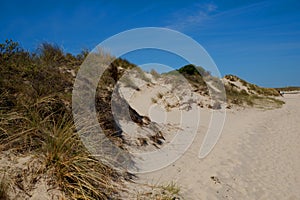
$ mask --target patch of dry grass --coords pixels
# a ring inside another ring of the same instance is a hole
[[[47,138],[42,148],[46,168],[50,170],[58,184],[67,195],[71,197],[71,199],[108,199],[116,194],[117,183],[112,180],[113,177],[118,175],[118,173],[89,155],[85,148],[83,146],[74,129],[74,124],[70,118],[66,117],[58,124],[54,124],[51,128],[47,130]]]
[[[117,181],[119,174],[111,168],[103,164],[89,155],[89,154],[82,144],[75,130],[74,124],[70,115],[64,114],[58,121],[55,112],[43,117],[45,113],[45,108],[40,107],[40,104],[50,103],[54,99],[48,98],[42,100],[26,109],[22,113],[12,112],[4,115],[2,114],[0,120],[2,134],[0,143],[3,151],[9,149],[20,153],[31,152],[43,158],[43,169],[41,173],[49,174],[53,178],[53,182],[71,199],[108,199],[117,194],[118,182]]]
[[[4,172],[1,178],[0,176],[0,199],[3,200],[9,200],[8,193],[8,187],[9,187],[5,177],[5,173]]]
[[[273,88],[268,88],[260,87],[254,84],[249,83],[246,81],[234,75],[227,75],[223,78],[225,78],[229,80],[234,82],[239,81],[241,82],[243,86],[247,87],[248,90],[255,93],[259,95],[268,96],[279,96],[279,93],[277,89]]]
[[[22,49],[17,43],[7,40],[5,44],[0,44],[0,70],[1,74],[0,83],[0,151],[4,151],[8,150],[17,156],[28,155],[35,155],[41,163],[38,170],[34,170],[29,173],[34,173],[33,177],[44,176],[49,176],[52,184],[59,187],[68,199],[110,199],[115,198],[120,190],[120,180],[123,176],[112,168],[93,158],[85,148],[75,130],[71,112],[71,95],[74,78],[68,71],[69,69],[76,71],[87,55],[87,51],[76,57],[70,54],[66,54],[57,46],[49,44],[42,44],[37,54],[32,54]],[[120,59],[111,65],[117,66],[122,65],[131,66],[129,62]],[[1,194],[5,195],[5,188],[1,182]],[[105,56],[106,60],[111,61],[111,57]],[[26,183],[26,181],[19,180],[17,181]],[[18,187],[16,184],[11,187]],[[102,59],[98,55],[97,59]],[[22,177],[19,179],[24,179],[27,177]],[[5,199],[2,195],[0,199]]]
[[[260,95],[250,94],[248,94],[245,90],[239,91],[237,89],[227,86],[225,86],[226,90],[226,95],[228,103],[237,105],[242,106],[248,106],[262,108],[280,108],[284,103],[284,102],[278,99],[272,97]]]
[[[169,183],[160,185],[156,184],[157,185],[147,185],[147,188],[149,188],[144,190],[146,191],[141,192],[138,194],[136,199],[139,200],[146,200],[150,199],[157,200],[171,200],[182,199],[181,195],[179,194],[180,192],[180,188],[176,183],[172,182]]]

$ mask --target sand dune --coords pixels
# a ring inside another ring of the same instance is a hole
[[[299,94],[288,94],[282,99],[287,102],[282,108],[273,110],[243,109],[245,110],[228,110],[225,125],[221,137],[213,150],[208,156],[203,159],[198,158],[199,149],[201,145],[209,123],[211,112],[209,109],[200,109],[200,124],[196,138],[191,146],[180,159],[163,169],[153,172],[139,175],[138,183],[150,183],[154,184],[174,181],[180,186],[182,196],[186,199],[285,199],[300,199],[300,145],[300,137],[299,130],[300,119]]]

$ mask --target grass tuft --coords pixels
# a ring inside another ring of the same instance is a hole
[[[1,150],[5,150],[9,149],[19,153],[31,152],[36,154],[43,159],[42,173],[48,174],[52,177],[53,183],[57,186],[71,199],[109,199],[118,193],[118,180],[119,173],[95,159],[87,152],[75,130],[71,115],[66,110],[57,108],[56,113],[51,109],[55,107],[57,101],[50,97],[48,98],[42,98],[30,106],[24,106],[22,110],[19,109],[18,112],[2,113],[0,111],[1,138],[0,142],[1,146]],[[50,105],[49,109],[46,105]]]
[[[9,200],[8,190],[9,188],[8,184],[5,178],[5,174],[3,174],[0,180],[0,199],[3,200]]]
[[[180,188],[175,182],[171,182],[165,185],[145,185],[148,186],[150,190],[146,190],[143,192],[138,194],[137,196],[137,200],[144,200],[148,199],[159,200],[169,200],[180,199],[182,198],[180,194]]]
[[[179,195],[180,190],[179,186],[174,182],[172,182],[166,185],[162,185],[161,188],[165,191],[167,191],[170,195],[174,196],[175,195]]]
[[[73,121],[69,117],[65,117],[60,123],[54,125],[47,130],[47,138],[43,146],[42,151],[44,156],[44,160],[46,168],[49,169],[53,176],[64,193],[68,195],[72,199],[108,199],[118,192],[116,189],[117,184],[112,182],[112,177],[118,174],[114,170],[96,160],[95,158],[91,157],[83,146],[78,136],[75,132]]]

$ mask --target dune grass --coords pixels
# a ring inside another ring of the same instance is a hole
[[[118,199],[118,194],[123,187],[121,181],[124,175],[92,157],[82,143],[75,129],[71,111],[71,95],[74,76],[68,72],[72,69],[75,73],[87,55],[86,50],[76,56],[66,54],[57,46],[46,43],[41,45],[35,54],[24,50],[15,42],[8,40],[0,46],[0,152],[10,150],[15,154],[22,155],[26,154],[35,155],[41,162],[40,170],[35,170],[35,176],[48,175],[51,180],[51,184],[58,187],[68,199]],[[98,91],[96,98],[97,112],[106,117],[106,121],[102,127],[106,132],[114,133],[116,127],[114,123],[110,104],[113,87],[108,88],[119,80],[123,74],[118,72],[119,65],[126,69],[132,69],[136,66],[123,59],[116,59],[111,65],[111,70],[106,70],[99,83],[103,88]],[[281,105],[282,101],[269,97],[265,98],[228,89],[227,94],[230,101],[242,104],[254,105],[259,101],[265,101]],[[172,183],[162,186],[153,186],[153,189],[161,191],[151,195],[151,199],[174,199],[181,189],[176,184]],[[199,90],[207,90],[202,79],[193,66],[186,66],[182,72]],[[4,175],[0,181],[0,199],[8,199],[8,186]],[[140,68],[136,68],[140,78],[146,81],[151,81]],[[153,104],[165,96],[161,93],[157,93],[157,99],[152,99]],[[127,80],[128,87],[139,88],[131,82]],[[105,60],[112,61],[111,57],[105,54]],[[208,72],[202,71],[205,76],[210,76]],[[266,94],[266,91],[261,91],[260,94]],[[112,118],[108,121],[107,114]],[[102,59],[93,54],[98,59]]]
[[[278,96],[280,95],[277,89],[273,88],[268,88],[260,87],[254,84],[249,83],[246,81],[234,75],[227,75],[223,78],[225,78],[229,80],[234,82],[239,81],[241,82],[243,86],[247,87],[248,90],[255,93],[259,95],[268,96]],[[227,89],[229,89],[228,87]]]
[[[0,153],[8,150],[17,155],[34,155],[41,162],[40,170],[36,170],[34,176],[45,176],[50,177],[52,184],[60,189],[65,194],[67,199],[111,199],[117,197],[122,187],[120,187],[122,175],[110,167],[92,157],[83,145],[75,129],[71,111],[71,94],[74,77],[66,71],[71,69],[76,71],[86,55],[82,55],[74,56],[70,54],[65,54],[59,47],[48,44],[41,45],[38,50],[38,54],[32,54],[24,50],[16,43],[8,39],[5,43],[0,45],[0,70],[1,74],[0,81]],[[7,194],[5,186],[5,181],[1,180],[0,189],[1,196],[0,199],[5,199]],[[11,187],[17,187],[15,184]],[[23,179],[27,177],[19,177]]]
[[[71,199],[108,199],[116,194],[118,186],[117,178],[119,174],[111,168],[103,164],[89,155],[89,154],[82,144],[75,130],[74,124],[69,114],[64,114],[58,121],[55,113],[51,113],[47,116],[43,116],[44,112],[44,107],[40,107],[39,104],[50,103],[55,100],[51,98],[46,98],[26,109],[21,113],[13,112],[1,117],[1,129],[3,133],[1,136],[1,146],[2,150],[10,149],[23,154],[30,152],[37,155],[38,158],[42,158],[43,165],[41,173],[47,174],[51,176],[57,186]]]
[[[278,108],[282,106],[284,103],[284,102],[280,100],[273,97],[260,95],[252,94],[248,94],[245,90],[239,91],[229,86],[225,86],[226,90],[226,94],[227,102],[233,104],[241,106],[245,106],[245,105],[253,107],[257,107],[261,108],[268,107]]]
[[[3,200],[9,200],[8,193],[8,184],[5,177],[5,176],[4,172],[1,178],[0,176],[0,199]]]
[[[64,192],[73,199],[107,199],[112,196],[117,192],[116,188],[117,184],[112,181],[112,176],[117,176],[117,172],[101,163],[93,157],[91,157],[83,146],[74,129],[74,124],[69,117],[65,117],[62,121],[57,124],[56,123],[47,130],[47,137],[41,149],[43,153],[45,165],[50,171],[60,187]]]
[[[146,185],[148,189],[147,188],[144,192],[137,194],[136,200],[146,200],[150,199],[157,200],[171,200],[182,199],[181,195],[180,194],[180,187],[174,182],[168,182],[170,183],[162,184],[156,184]]]
[[[164,191],[168,192],[169,194],[169,195],[173,196],[175,195],[179,195],[180,189],[180,188],[175,182],[171,182],[165,185],[160,186],[163,190]]]

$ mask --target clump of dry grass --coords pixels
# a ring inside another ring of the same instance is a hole
[[[0,199],[3,200],[9,200],[8,191],[8,184],[5,178],[5,174],[3,174],[0,180]]]
[[[53,183],[57,186],[71,199],[109,199],[118,193],[118,183],[117,178],[121,175],[111,168],[101,163],[90,155],[82,144],[80,139],[75,130],[73,121],[69,113],[56,112],[48,113],[49,108],[40,105],[52,105],[54,107],[56,100],[49,97],[41,100],[31,106],[25,107],[21,110],[8,113],[1,113],[0,117],[1,131],[0,139],[1,146],[1,150],[5,150],[9,149],[19,153],[23,153],[30,152],[37,155],[43,160],[43,170],[39,172],[52,176]],[[59,113],[63,115],[59,119],[56,115]]]
[[[75,132],[73,120],[66,116],[60,123],[54,125],[47,130],[47,138],[42,148],[46,168],[49,169],[60,187],[71,199],[108,199],[117,193],[116,187],[118,183],[113,182],[113,178],[117,179],[118,173],[111,168],[101,163],[97,160],[89,155],[87,151],[83,146],[78,136]]]
[[[172,197],[173,200],[175,195],[179,195],[180,189],[180,187],[174,182],[172,182],[165,185],[162,185],[161,187],[163,190],[164,191],[169,195],[173,196]],[[167,196],[166,199],[167,200]]]
[[[25,151],[29,152],[41,148],[42,144],[45,140],[47,136],[44,132],[55,121],[60,121],[61,119],[60,115],[64,115],[65,109],[60,101],[50,96],[42,98],[36,100],[36,102],[31,102],[31,105],[26,104],[18,107],[18,108],[10,110],[10,112],[1,113],[0,124],[1,124],[3,133],[1,142],[2,144],[2,150],[11,149],[21,153]],[[61,108],[55,108],[56,106]],[[56,111],[53,110],[54,107]]]

